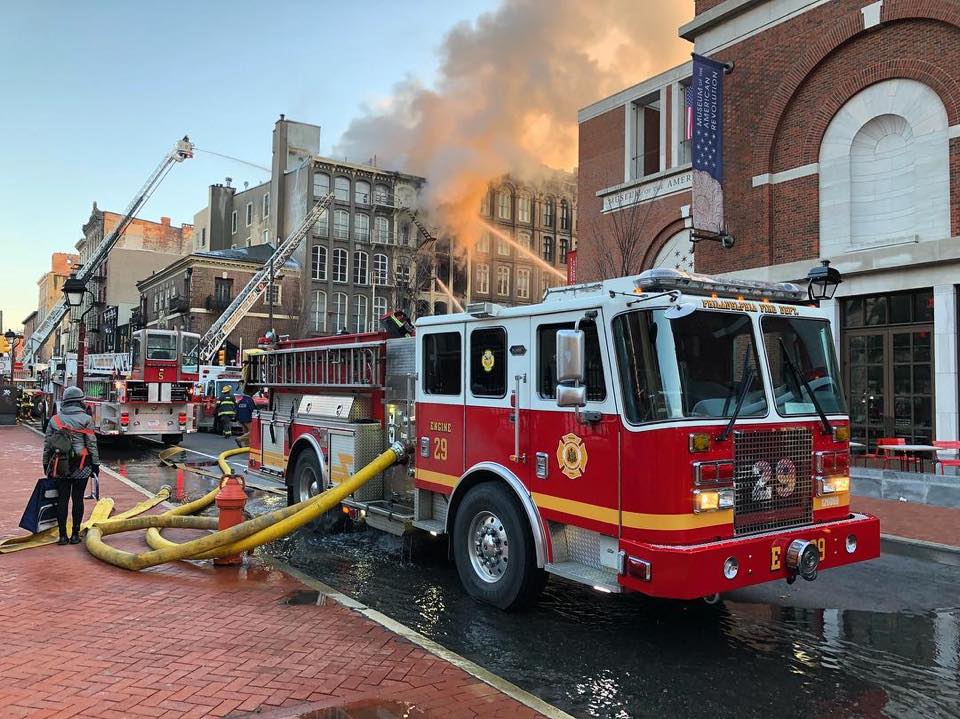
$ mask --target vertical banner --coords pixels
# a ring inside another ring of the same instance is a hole
[[[567,273],[566,284],[569,285],[576,284],[577,266],[577,250],[570,250],[567,254]]]
[[[693,229],[708,234],[720,234],[724,231],[722,178],[723,160],[723,80],[725,64],[694,54],[692,81],[688,96],[693,144],[692,213]]]

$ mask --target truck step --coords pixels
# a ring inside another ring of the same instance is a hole
[[[547,572],[572,581],[613,593],[622,593],[622,588],[617,582],[617,574],[614,570],[605,568],[599,569],[574,561],[567,561],[558,563],[547,563],[544,568]]]
[[[433,519],[427,519],[423,520],[414,521],[413,526],[424,531],[430,532],[436,535],[442,535],[446,533],[445,523],[439,520]]]

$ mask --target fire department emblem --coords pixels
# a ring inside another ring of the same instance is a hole
[[[561,437],[557,451],[557,457],[561,471],[565,476],[571,479],[576,479],[582,476],[585,471],[588,459],[587,449],[581,438],[574,434],[570,433]]]
[[[483,351],[481,358],[481,364],[485,372],[491,372],[495,364],[495,359],[493,353],[489,348]]]

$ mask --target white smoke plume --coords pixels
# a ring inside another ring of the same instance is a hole
[[[505,0],[497,10],[452,28],[440,47],[439,80],[434,88],[426,88],[412,78],[396,85],[392,98],[352,122],[333,153],[358,161],[376,156],[379,164],[429,178],[427,202],[434,219],[463,237],[470,237],[483,192],[489,182],[507,174],[529,182],[541,178],[544,167],[571,171],[576,166],[578,150],[577,110],[687,59],[692,46],[677,37],[677,26],[693,17],[693,0]]]

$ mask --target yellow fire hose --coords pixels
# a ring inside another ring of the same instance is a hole
[[[93,525],[86,534],[86,548],[96,557],[122,568],[138,570],[181,559],[203,559],[240,554],[262,544],[281,538],[312,521],[330,509],[404,456],[406,451],[400,443],[396,443],[369,464],[340,484],[316,496],[292,506],[265,514],[224,530],[181,544],[164,541],[161,548],[135,554],[110,547],[102,539],[106,536],[132,530],[170,527],[209,528],[211,518],[182,516],[186,505],[178,508],[178,514],[168,513],[161,515],[102,521]],[[231,471],[224,458],[243,452],[247,448],[239,448],[222,454],[219,463],[227,474]],[[209,495],[196,502],[206,501]]]

